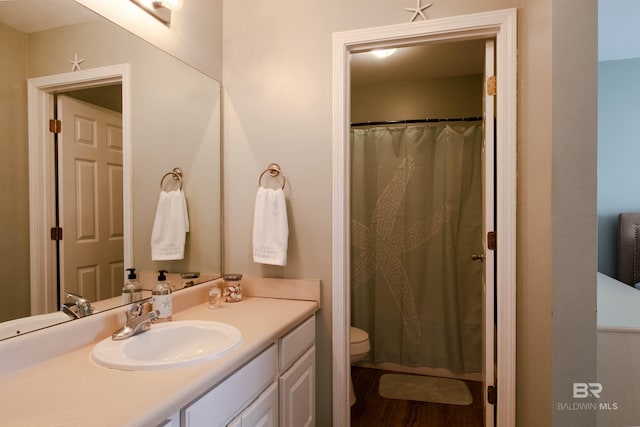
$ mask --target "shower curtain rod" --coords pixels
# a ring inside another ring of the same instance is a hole
[[[351,123],[351,127],[365,126],[388,125],[406,124],[425,123],[448,122],[473,121],[480,121],[484,118],[481,116],[473,116],[471,117],[449,118],[435,118],[417,119],[413,119],[393,121],[373,121],[367,122]]]

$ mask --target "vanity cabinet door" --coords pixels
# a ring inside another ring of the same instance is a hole
[[[278,383],[276,381],[268,388],[237,417],[226,427],[278,427]]]
[[[292,367],[288,370],[279,378],[280,422],[280,427],[304,427],[315,426],[315,345],[313,345],[294,363]]]
[[[238,413],[273,382],[277,375],[277,347],[273,345],[253,359],[228,378],[188,406],[182,409],[182,426],[187,427],[200,427],[205,426],[209,427],[226,426],[234,415]]]

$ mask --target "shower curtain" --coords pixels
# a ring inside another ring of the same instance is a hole
[[[482,124],[463,122],[454,124],[439,123],[402,127],[380,127],[352,130],[351,185],[351,324],[369,332],[371,344],[369,359],[374,362],[391,362],[413,367],[446,368],[455,372],[477,372],[481,370],[482,324],[482,262],[470,260],[473,253],[482,252],[481,152],[482,148]]]

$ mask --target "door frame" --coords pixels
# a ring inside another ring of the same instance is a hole
[[[495,213],[495,144],[495,95],[489,91],[490,78],[496,75],[495,64],[496,44],[494,39],[486,39],[484,45],[484,68],[482,89],[483,117],[483,144],[481,166],[482,184],[482,249],[483,259],[482,290],[482,373],[484,425],[489,426],[495,425],[495,405],[489,402],[489,386],[496,387],[495,353],[496,333],[494,321],[496,309],[495,298],[495,251],[489,248],[488,233],[496,230]]]
[[[108,66],[29,79],[27,83],[28,109],[29,193],[30,249],[30,271],[31,315],[42,314],[58,310],[55,277],[56,267],[55,244],[50,238],[50,230],[55,213],[54,199],[53,166],[53,135],[49,130],[49,121],[52,117],[55,93],[71,90],[95,87],[120,82],[122,86],[123,163],[123,193],[124,259],[125,265],[131,265],[133,240],[132,231],[132,149],[130,64],[118,64]]]
[[[506,9],[495,11],[334,33],[333,38],[333,97],[332,138],[333,142],[332,223],[332,371],[333,425],[350,426],[348,375],[350,371],[349,342],[350,308],[350,205],[350,146],[349,142],[350,82],[349,54],[377,48],[386,48],[412,45],[416,43],[484,38],[496,38],[496,75],[497,79],[496,112],[496,175],[496,235],[497,239],[496,264],[496,332],[497,386],[496,426],[515,426],[516,324],[516,146],[517,94],[516,90],[517,60],[517,9]]]

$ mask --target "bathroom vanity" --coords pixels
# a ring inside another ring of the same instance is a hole
[[[207,309],[207,292],[209,287],[205,284],[180,292],[175,302],[174,320],[210,320],[226,323],[240,329],[243,343],[230,352],[216,359],[176,368],[142,371],[123,371],[98,366],[91,358],[91,352],[96,343],[108,336],[124,321],[124,309],[110,312],[86,324],[74,322],[0,342],[0,358],[9,368],[2,369],[0,384],[0,425],[13,426],[55,425],[76,426],[230,426],[279,425],[284,426],[315,425],[315,314],[319,307],[317,299],[287,299],[288,291],[275,292],[271,285],[265,293],[259,291],[257,278],[244,293],[268,296],[249,296],[237,303],[227,303],[217,310]],[[39,350],[46,355],[43,359],[17,356],[25,349]],[[73,336],[84,336],[78,345]],[[294,298],[300,298],[300,289],[296,289]],[[54,350],[55,346],[67,348]]]
[[[172,416],[165,425],[194,427],[199,426],[251,426],[262,425],[299,426],[312,425],[315,418],[315,318],[311,317],[246,364],[236,372]],[[228,423],[236,413],[239,414]]]

